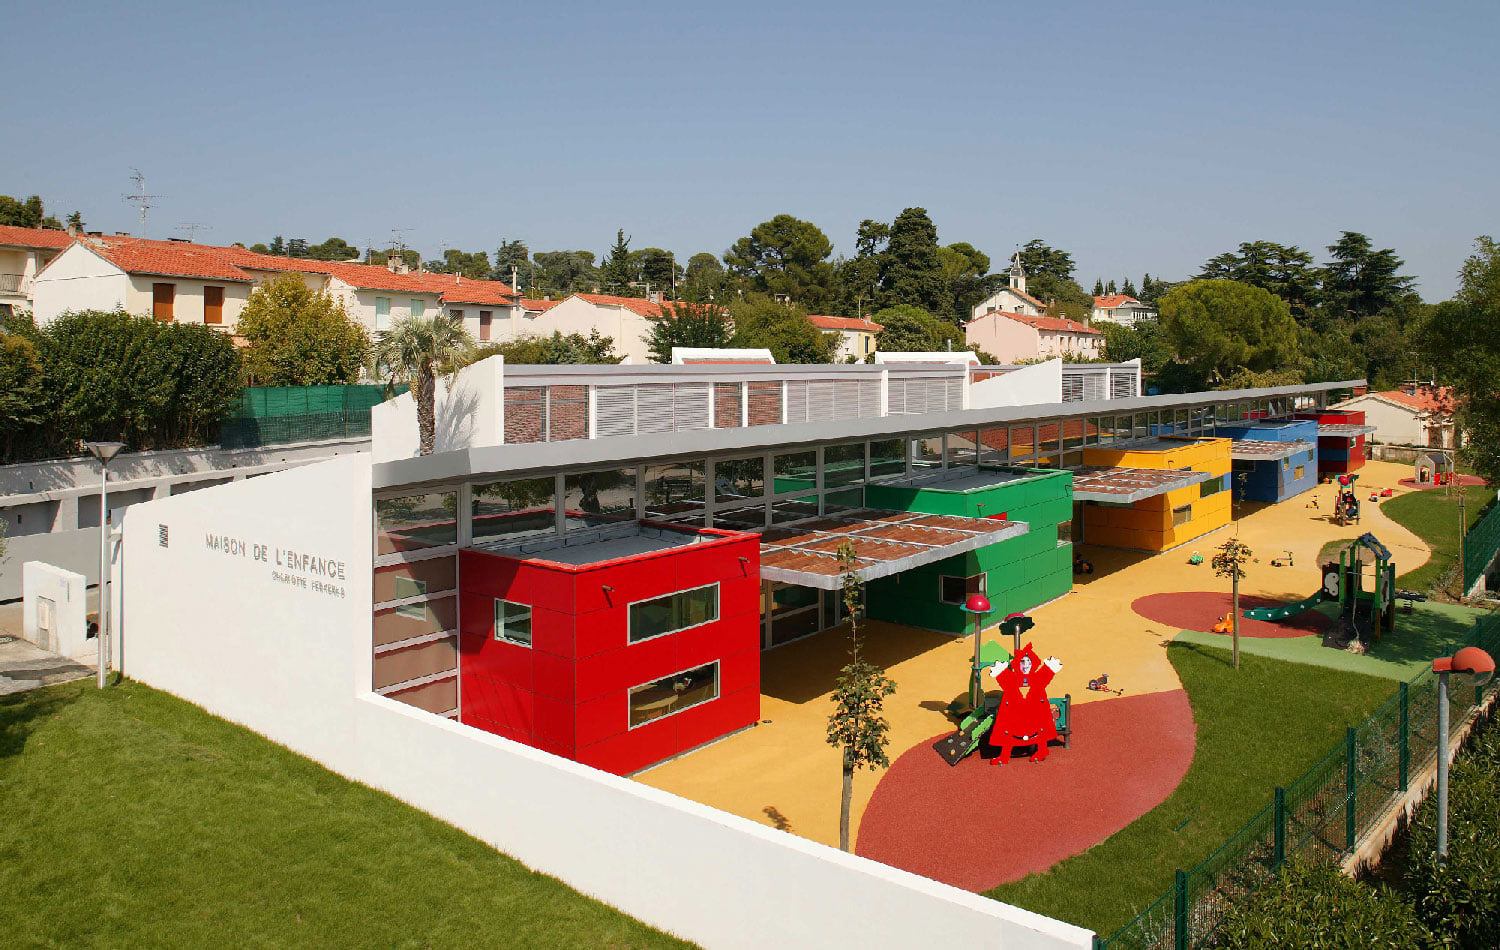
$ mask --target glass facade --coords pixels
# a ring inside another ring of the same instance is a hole
[[[636,514],[636,469],[627,468],[568,474],[564,480],[564,492],[565,528],[571,532],[601,525],[635,520]]]
[[[718,695],[719,665],[716,661],[711,663],[652,681],[632,688],[629,692],[629,726],[633,728],[715,699]]]
[[[457,544],[457,497],[455,492],[447,491],[377,500],[375,506],[377,535],[376,540],[376,555],[386,555]]]
[[[473,543],[503,543],[555,532],[554,479],[550,477],[510,480],[474,486],[472,490],[471,509]]]

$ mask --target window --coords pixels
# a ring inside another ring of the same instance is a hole
[[[1180,526],[1188,523],[1192,517],[1192,506],[1189,504],[1174,508],[1172,512],[1173,518],[1173,527]]]
[[[564,507],[566,514],[565,526],[569,531],[609,523],[634,520],[636,507],[636,469],[622,469],[566,474]]]
[[[435,492],[424,495],[413,495],[376,501],[377,541],[377,552],[382,555],[457,544],[456,497],[455,492]]]
[[[1200,497],[1207,497],[1217,493],[1225,489],[1228,475],[1213,478],[1200,484]]]
[[[1057,527],[1057,541],[1058,547],[1073,542],[1073,524],[1072,520],[1068,520],[1059,523]]]
[[[482,310],[479,313],[479,341],[489,341],[491,337],[492,311]]]
[[[1294,480],[1302,480],[1305,476],[1305,465],[1297,465],[1294,471]]]
[[[462,323],[464,319],[464,311],[461,309],[449,309],[446,314],[450,320],[457,322]]]
[[[153,299],[153,315],[155,319],[164,322],[171,322],[174,315],[175,283],[153,283],[152,287]]]
[[[642,487],[648,516],[673,520],[701,520],[705,509],[703,503],[705,499],[704,474],[705,463],[701,461],[651,464],[644,468]]]
[[[715,501],[722,502],[763,496],[765,492],[765,462],[761,455],[743,458],[718,460],[714,463]]]
[[[529,647],[532,643],[532,606],[496,599],[494,603],[494,615],[493,632],[495,640],[501,640]]]
[[[220,286],[204,286],[204,324],[215,325],[221,325],[223,320],[224,288]]]
[[[655,720],[681,712],[694,706],[714,700],[718,697],[719,665],[717,661],[699,667],[684,671],[631,688],[629,692],[629,727],[633,728]]]
[[[388,297],[375,297],[375,327],[376,331],[388,329],[390,322],[390,315],[391,299]]]
[[[400,576],[393,579],[394,597],[400,599],[422,596],[428,592],[426,582],[417,578]],[[421,603],[403,605],[395,610],[398,614],[416,619],[422,619],[426,616],[425,605]]]
[[[853,442],[826,446],[824,450],[824,487],[831,487],[862,483],[865,479],[865,442]]]
[[[901,439],[877,441],[870,443],[870,470],[872,478],[902,476],[906,473],[905,440]]]
[[[425,310],[425,306],[423,300],[412,298],[409,302],[409,312],[411,317],[423,317]]]
[[[1283,471],[1290,469],[1290,457],[1282,459],[1283,465]]]
[[[941,603],[962,605],[967,601],[968,597],[974,594],[982,594],[986,592],[987,574],[979,574],[967,577],[940,576],[940,599]]]
[[[717,584],[678,592],[649,600],[634,603],[629,606],[629,641],[633,643],[712,622],[718,619],[719,588]]]
[[[808,451],[774,456],[772,468],[773,492],[779,494],[816,489],[816,452]]]
[[[471,499],[472,543],[491,542],[504,543],[555,532],[554,496],[554,479],[550,477],[512,480],[473,486]]]

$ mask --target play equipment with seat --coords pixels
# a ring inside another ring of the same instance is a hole
[[[1021,634],[1034,626],[1034,619],[1021,614],[1011,614],[1000,625],[1000,632],[1013,637],[1014,651],[1009,651],[999,643],[990,640],[977,647],[970,682],[971,701],[965,714],[963,707],[950,704],[948,712],[956,717],[962,715],[958,730],[934,743],[933,748],[952,767],[979,748],[993,730],[1002,706],[1014,706],[1025,699],[1019,691],[1043,688],[1051,677],[1050,666],[1037,661],[1028,643],[1023,649],[1019,642]],[[1051,716],[1051,730],[1029,735],[1031,742],[1017,741],[1010,745],[1036,745],[1035,762],[1047,758],[1046,744],[1053,734],[1062,740],[1065,748],[1070,747],[1071,727],[1071,694],[1060,699],[1048,698],[1048,706]],[[984,695],[979,674],[987,669],[998,675],[997,680],[1011,669],[1020,680],[1010,688],[1018,694],[1011,703],[1007,703],[1004,684],[998,694]],[[1038,677],[1039,683],[1033,686],[1027,684],[1027,676]],[[1009,745],[1002,748],[1002,759],[1008,758]],[[976,639],[979,610],[972,610],[976,615]],[[1022,664],[1026,667],[1024,674],[1018,669]]]
[[[1360,477],[1356,474],[1342,474],[1337,477],[1337,482],[1340,487],[1337,494],[1333,517],[1334,523],[1339,525],[1358,524],[1360,520],[1360,502],[1354,490],[1354,484]]]
[[[1317,593],[1300,601],[1271,607],[1251,608],[1243,611],[1243,616],[1250,620],[1282,621],[1330,601],[1339,603],[1339,624],[1324,637],[1323,646],[1345,648],[1356,639],[1367,646],[1394,628],[1395,570],[1389,550],[1368,531],[1355,539],[1340,553],[1338,563],[1329,562],[1322,565],[1323,585]],[[1364,590],[1364,561],[1373,561],[1371,590]]]

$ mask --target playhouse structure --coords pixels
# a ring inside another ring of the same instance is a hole
[[[1311,420],[1266,420],[1234,425],[1217,425],[1215,434],[1235,440],[1231,449],[1234,497],[1240,500],[1275,503],[1309,490],[1318,485],[1318,424]]]
[[[1322,564],[1322,585],[1317,592],[1302,600],[1269,607],[1250,608],[1243,611],[1245,619],[1269,621],[1284,621],[1328,602],[1338,603],[1338,625],[1324,637],[1324,646],[1343,648],[1356,640],[1367,646],[1394,628],[1395,569],[1388,549],[1369,532],[1361,535],[1340,551],[1339,561]]]

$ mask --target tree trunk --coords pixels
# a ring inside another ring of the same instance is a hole
[[[1239,649],[1239,631],[1240,613],[1238,607],[1238,593],[1239,577],[1236,573],[1232,578],[1232,630],[1233,634],[1232,641],[1232,667],[1238,669],[1240,664]]]
[[[853,765],[846,751],[843,757],[842,778],[842,789],[840,819],[840,848],[847,853],[850,849],[850,819],[852,795]]]
[[[433,454],[435,444],[435,375],[431,365],[423,365],[417,375],[415,397],[420,441],[419,454],[424,456]]]

